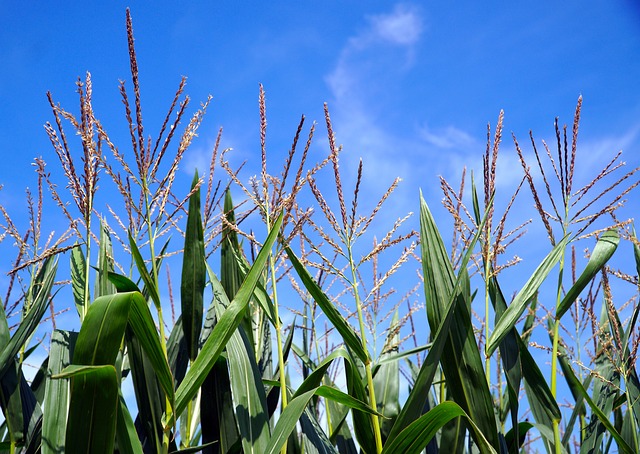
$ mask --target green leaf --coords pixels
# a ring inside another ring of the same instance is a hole
[[[381,429],[383,440],[387,438],[396,419],[400,411],[399,393],[400,389],[400,371],[398,361],[381,364],[375,368],[373,380],[378,410],[386,417],[381,422]],[[399,330],[395,329],[398,324],[398,311],[396,310],[390,325],[389,334],[384,344],[395,346],[395,351],[399,342]],[[381,355],[380,360],[381,360],[393,353],[388,352]]]
[[[361,449],[366,453],[376,453],[376,448],[374,430],[371,417],[369,413],[358,410],[353,410],[352,414],[353,428],[357,442]],[[365,368],[358,368],[359,364],[355,361],[345,358],[345,371],[348,393],[357,399],[363,401],[367,401],[369,396],[366,390],[362,374]]]
[[[32,302],[29,312],[25,316],[13,335],[0,354],[0,376],[4,375],[10,367],[13,367],[15,357],[31,336],[39,324],[46,310],[49,306],[49,300],[51,291],[55,278],[57,267],[57,260],[53,256],[46,258],[35,278],[31,292],[34,296]]]
[[[340,334],[348,348],[355,353],[358,358],[364,363],[368,363],[370,361],[368,353],[363,346],[360,338],[336,308],[309,273],[305,267],[300,262],[292,250],[288,247],[285,248],[288,257],[306,289],[315,301],[321,308],[325,315]]]
[[[551,250],[517,294],[507,309],[497,322],[487,344],[487,354],[491,355],[495,350],[503,339],[515,325],[522,314],[537,292],[540,286],[546,279],[550,272],[559,260],[570,239],[568,234]]]
[[[219,450],[224,453],[233,452],[232,447],[236,446],[241,449],[240,435],[236,420],[231,392],[228,363],[225,357],[220,356],[209,372],[201,387],[201,402],[209,402],[209,405],[200,405],[201,436],[204,444],[215,441],[220,443]],[[201,345],[206,342],[216,324],[215,304],[212,303],[207,311],[201,337]],[[218,281],[211,268],[207,267],[211,282]],[[217,286],[212,285],[212,289],[215,296]]]
[[[586,266],[582,273],[566,294],[557,309],[555,316],[556,320],[560,320],[564,314],[568,311],[583,290],[594,278],[600,271],[612,256],[616,249],[619,243],[619,237],[616,230],[612,229],[607,231],[599,238]]]
[[[200,203],[200,187],[190,195],[184,247],[181,283],[181,311],[183,329],[190,358],[192,361],[196,358],[198,351],[203,318],[203,296],[206,279],[205,252]],[[193,191],[199,181],[197,170],[190,189]]]
[[[183,381],[176,392],[176,403],[175,414],[182,414],[188,402],[193,398],[204,381],[208,373],[242,320],[246,308],[252,296],[256,284],[260,278],[274,243],[279,233],[283,217],[281,213],[274,225],[256,259],[250,271],[230,305],[218,321],[211,334],[202,347],[200,353],[187,373]],[[171,421],[166,422],[171,426]]]
[[[230,227],[236,223],[233,203],[230,190],[228,188],[225,193],[224,205],[223,209],[227,222],[223,223],[221,246],[221,257],[220,280],[228,298],[233,299],[240,287],[243,279],[243,274],[240,269],[239,259],[236,256],[236,251],[240,251],[237,232]]]
[[[109,272],[108,277],[110,281],[115,287],[117,292],[121,293],[132,292],[138,292],[142,293],[138,286],[135,283],[125,276],[118,274],[114,272]]]
[[[277,454],[284,445],[297,423],[310,400],[313,396],[316,390],[313,389],[293,398],[282,412],[274,429],[268,445],[264,453],[267,454]]]
[[[451,401],[445,401],[434,408],[404,429],[391,443],[385,445],[382,452],[384,454],[396,454],[417,453],[423,450],[429,442],[444,425],[458,417],[465,417],[475,435],[474,440],[477,440],[481,453],[496,453],[495,449],[489,444],[483,433],[459,405]]]
[[[109,279],[108,274],[113,271],[114,267],[112,244],[107,226],[101,222],[100,229],[100,244],[98,254],[98,265],[95,285],[94,298],[115,293],[116,289]]]
[[[26,432],[20,388],[20,384],[21,370],[15,357],[8,359],[12,364],[0,378],[0,403],[6,422],[9,439],[15,442],[22,441],[23,437]],[[4,305],[0,301],[0,350],[4,349],[10,341],[10,333],[4,309]]]
[[[116,434],[116,438],[118,445],[119,452],[123,454],[143,454],[143,449],[140,441],[132,418],[129,412],[123,397],[120,392],[117,417]]]
[[[86,269],[86,262],[84,254],[80,245],[76,244],[74,248],[71,249],[70,257],[71,281],[72,291],[78,315],[83,313],[83,307],[85,303],[85,287],[86,277],[85,273]]]
[[[629,454],[633,454],[633,450],[626,442],[613,425],[608,418],[598,407],[593,401],[576,376],[571,367],[569,367],[565,372],[565,377],[568,383],[570,383],[573,388],[577,390],[583,399],[587,402],[593,413],[600,421],[607,431],[610,436],[613,437],[617,444],[620,451]]]
[[[232,335],[226,345],[229,369],[230,382],[236,411],[236,417],[242,438],[242,442],[245,453],[262,453],[266,448],[269,438],[270,431],[265,392],[253,350],[243,330],[238,329]],[[217,318],[221,319],[225,310],[230,304],[220,282],[214,277],[212,284],[214,288],[214,302]]]
[[[46,380],[42,434],[42,454],[56,454],[64,451],[69,397],[70,390],[68,380],[64,379],[54,380]],[[68,331],[54,330],[51,337],[51,343],[49,357],[48,370],[50,376],[59,374],[64,368],[70,365],[78,333]]]
[[[148,291],[151,298],[157,308],[160,308],[161,304],[157,284],[153,279],[148,270],[141,254],[137,246],[134,238],[132,237],[131,232],[128,232],[129,246],[137,268],[141,278],[145,286],[145,290]],[[151,260],[156,260],[154,256]]]
[[[118,402],[118,383],[116,371],[113,365],[83,366],[73,365],[66,368],[54,378],[63,378],[72,377],[71,388],[71,395],[66,435],[65,453],[70,454],[102,453],[107,454],[113,453],[115,439]]]
[[[421,367],[407,400],[402,407],[398,416],[388,436],[387,442],[391,442],[410,424],[422,416],[424,407],[429,395],[432,383],[438,368],[438,367],[445,344],[448,339],[448,335],[453,317],[455,304],[451,303],[448,308],[433,338],[432,345]]]
[[[131,305],[129,315],[129,325],[134,333],[151,364],[161,386],[169,401],[173,404],[175,397],[173,376],[162,348],[161,342],[148,306],[143,296],[138,292],[125,294],[130,295],[131,301]]]
[[[82,324],[74,351],[73,364],[78,365],[114,365],[119,351],[128,321],[132,297],[136,293],[120,293],[99,297],[92,303]]]
[[[471,304],[470,283],[466,265],[474,249],[487,218],[486,213],[471,244],[466,252],[457,278],[434,219],[425,201],[421,195],[420,221],[421,227],[420,234],[427,315],[432,332],[438,329],[451,304],[455,305],[453,317],[442,354],[441,365],[447,381],[447,388],[452,397],[481,429],[493,447],[499,446],[499,440],[493,405],[493,400],[485,377],[483,361],[478,348],[471,319],[470,308]],[[482,443],[471,432],[477,444]]]

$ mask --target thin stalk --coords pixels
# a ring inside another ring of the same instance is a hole
[[[146,178],[141,178],[144,195],[145,207],[145,221],[147,226],[149,238],[149,244],[151,260],[153,285],[155,285],[157,293],[159,293],[158,284],[158,273],[155,252],[155,235],[152,229],[152,225],[150,217],[149,190]],[[161,304],[157,303],[156,308],[157,312],[161,347],[164,357],[168,359],[167,351],[164,324],[162,309]],[[163,431],[162,453],[168,453],[169,446],[170,442],[169,431]],[[165,396],[165,405],[167,416],[173,411],[168,396]]]
[[[85,216],[86,232],[86,254],[84,284],[84,298],[81,315],[80,313],[81,324],[86,316],[90,302],[89,286],[91,262],[91,211],[92,209],[91,196],[87,194],[89,207],[87,215]]]
[[[486,255],[484,266],[485,284],[485,373],[487,382],[490,388],[491,386],[491,366],[490,355],[487,354],[487,346],[490,333],[489,330],[489,319],[490,313],[489,308],[490,304],[489,287],[491,269],[490,265],[491,261],[490,257],[489,238],[487,238]]]
[[[362,341],[363,349],[368,352],[366,331],[365,330],[364,319],[361,300],[359,295],[356,269],[352,253],[351,242],[347,236],[346,244],[348,252],[348,257],[351,274],[351,283],[354,293]],[[367,382],[369,394],[370,406],[373,410],[377,412],[377,403],[373,381],[372,372],[371,361],[368,357],[364,365],[367,378]],[[373,414],[371,416],[372,420],[376,445],[376,449],[378,454],[382,452],[382,443],[380,423],[377,415]]]
[[[279,307],[277,289],[276,276],[275,257],[272,252],[269,256],[269,271],[271,276],[272,286],[272,295],[274,308],[277,350],[279,369],[279,377],[281,392],[282,411],[286,408],[288,404],[286,381],[286,375],[284,363],[283,345],[282,338],[282,325],[279,316]],[[265,197],[265,216],[268,229],[271,228],[268,203]],[[282,454],[287,454],[287,442],[286,440],[281,450]]]
[[[555,400],[557,397],[557,363],[559,340],[559,334],[560,320],[554,317],[553,343],[551,365],[551,382],[550,387],[552,395]],[[559,268],[557,289],[556,302],[556,311],[562,300],[562,287],[566,252],[566,248],[562,250],[559,264]],[[556,454],[561,454],[562,450],[559,426],[559,419],[553,419],[553,427],[555,451]],[[565,222],[563,222],[563,237],[567,232],[568,206],[568,201],[565,205]]]

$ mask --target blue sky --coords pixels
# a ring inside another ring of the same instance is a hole
[[[392,220],[418,208],[418,188],[422,188],[430,205],[437,206],[441,198],[438,175],[456,182],[463,165],[480,172],[488,121],[494,126],[501,108],[505,110],[505,132],[498,173],[498,195],[510,194],[522,174],[509,133],[514,132],[531,158],[528,133],[553,143],[553,120],[559,115],[561,123],[571,124],[578,95],[584,98],[576,169],[577,187],[589,181],[619,149],[630,169],[640,166],[640,8],[633,1],[605,2],[457,2],[332,1],[316,2],[136,2],[48,2],[37,4],[2,0],[0,7],[0,117],[1,182],[0,202],[19,218],[24,211],[24,187],[36,184],[30,165],[36,156],[43,156],[54,170],[56,159],[42,125],[53,119],[45,95],[48,89],[64,107],[76,108],[75,80],[89,70],[92,74],[95,110],[108,129],[124,125],[116,81],[129,79],[124,8],[131,6],[140,74],[145,123],[158,127],[182,75],[188,76],[187,92],[196,104],[211,94],[214,98],[198,137],[183,161],[184,181],[188,183],[194,167],[204,170],[219,127],[224,126],[223,147],[233,147],[237,163],[247,160],[246,178],[259,170],[258,84],[263,83],[267,94],[268,148],[274,163],[286,153],[301,113],[321,127],[312,161],[319,161],[327,151],[323,125],[323,103],[328,102],[338,142],[344,145],[342,167],[352,181],[360,156],[365,160],[364,191],[373,195],[364,203],[372,206],[397,175],[404,179],[387,213]],[[526,218],[533,217],[527,188],[518,208]],[[638,194],[631,195],[626,216],[637,214]],[[533,238],[543,238],[540,222],[533,222]],[[536,265],[535,252],[528,266]]]

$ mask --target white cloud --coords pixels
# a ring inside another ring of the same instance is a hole
[[[374,16],[370,18],[372,28],[371,29],[375,37],[377,37],[388,42],[400,45],[412,45],[418,41],[423,30],[423,21],[415,9],[402,5],[397,5],[392,13]]]
[[[468,147],[470,144],[474,143],[474,138],[464,131],[451,125],[438,130],[434,130],[425,125],[420,129],[419,134],[426,142],[440,148],[447,149]]]

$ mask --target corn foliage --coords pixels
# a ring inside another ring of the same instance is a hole
[[[495,186],[502,122],[501,114],[492,140],[488,133],[481,195],[473,178],[469,197],[464,195],[465,173],[458,191],[443,179],[444,203],[453,220],[453,235],[442,235],[442,224],[420,194],[418,227],[411,231],[409,216],[399,219],[367,250],[368,232],[382,224],[378,216],[399,182],[394,181],[368,215],[360,215],[362,200],[363,162],[359,163],[351,201],[346,200],[335,135],[327,106],[325,116],[329,148],[326,157],[313,166],[307,162],[316,127],[301,119],[280,175],[271,175],[267,165],[265,92],[259,87],[261,172],[245,184],[240,169],[233,169],[228,149],[219,153],[220,133],[204,178],[196,173],[190,188],[174,186],[182,157],[196,135],[209,100],[190,117],[182,80],[155,140],[145,134],[131,18],[126,12],[134,100],[123,81],[120,87],[130,142],[116,145],[93,111],[91,75],[78,82],[80,116],[66,110],[49,97],[55,123],[45,125],[66,184],[58,185],[41,158],[36,161],[38,195],[28,198],[30,222],[27,232],[20,232],[3,207],[3,233],[19,245],[0,317],[0,403],[4,416],[1,447],[5,452],[84,453],[399,453],[640,452],[640,382],[637,374],[640,247],[631,222],[617,219],[625,196],[638,185],[636,169],[620,176],[619,154],[581,190],[573,189],[581,99],[577,106],[572,135],[556,123],[557,151],[539,155],[533,135],[530,140],[543,183],[536,182],[515,135],[514,141],[524,174],[500,217],[495,209],[504,199]],[[503,261],[504,252],[523,236],[528,221],[508,231],[507,214],[527,185],[549,241],[548,247],[537,246],[539,264],[528,274],[517,272],[519,257]],[[69,225],[65,234],[39,241],[46,192]],[[30,382],[24,377],[30,354],[43,350],[47,356]],[[619,286],[633,289],[627,304],[613,303]],[[417,286],[402,272],[413,265],[420,271]],[[76,329],[56,328],[66,310]],[[179,303],[175,304],[171,275],[179,274]],[[576,259],[576,244],[589,250],[586,260]],[[404,296],[396,294],[390,283],[410,288]],[[232,192],[245,201],[234,205]]]

